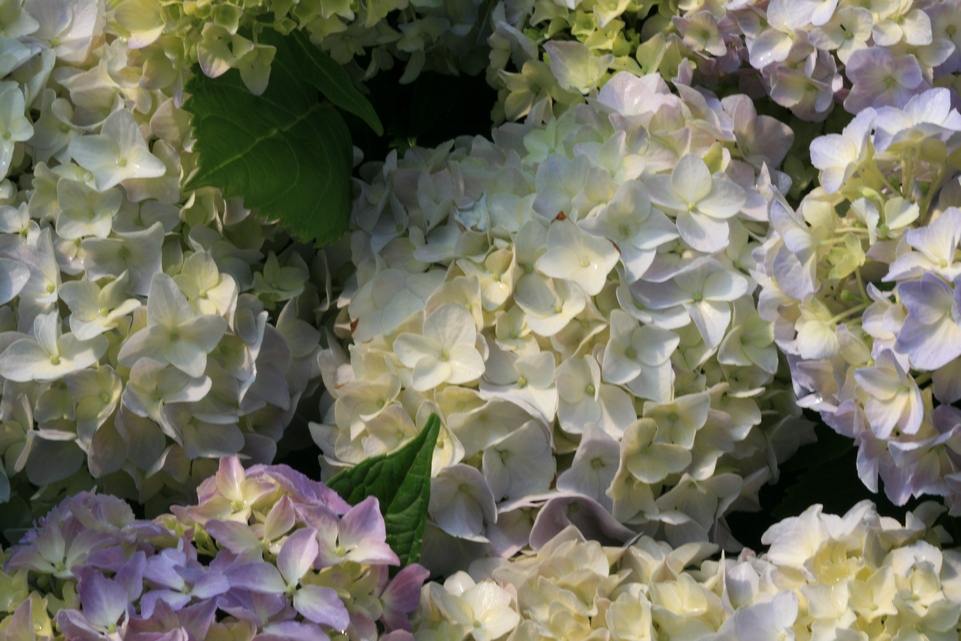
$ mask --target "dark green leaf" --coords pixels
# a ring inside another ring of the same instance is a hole
[[[0,503],[0,534],[4,537],[0,539],[0,544],[4,543],[3,539],[6,539],[6,545],[0,545],[1,548],[17,543],[28,530],[33,519],[30,507],[22,497],[15,493],[8,502]]]
[[[430,476],[433,451],[439,433],[440,421],[436,414],[431,414],[425,426],[415,439],[393,454],[369,458],[355,467],[342,471],[330,479],[326,484],[351,504],[356,504],[368,496],[374,496],[379,500],[380,508],[385,520],[388,543],[401,560],[402,566],[418,561],[427,515],[430,491]]]
[[[358,90],[343,67],[311,41],[303,31],[296,31],[285,37],[274,30],[267,30],[260,35],[259,42],[277,47],[277,56],[286,64],[297,64],[302,79],[319,91],[336,106],[359,117],[373,129],[379,137],[383,134],[383,127],[372,105]]]
[[[299,236],[325,243],[336,239],[346,231],[349,222],[351,194],[352,146],[346,124],[334,107],[318,102],[317,89],[303,79],[308,61],[297,59],[288,47],[280,47],[271,67],[270,81],[263,95],[255,96],[247,89],[236,70],[231,70],[219,78],[211,79],[199,73],[188,84],[187,91],[192,94],[184,107],[190,112],[199,154],[197,171],[186,185],[186,189],[213,186],[221,189],[226,197],[242,197],[246,206],[258,210],[264,218],[278,218]]]

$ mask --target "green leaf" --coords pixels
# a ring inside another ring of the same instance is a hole
[[[20,495],[15,493],[8,502],[0,504],[0,534],[4,538],[0,538],[0,547],[5,547],[17,543],[30,527],[33,517],[29,504]],[[6,539],[6,545],[4,545],[3,539]]]
[[[354,467],[341,471],[327,482],[328,486],[339,494],[350,504],[355,505],[368,496],[374,496],[378,499],[386,526],[387,542],[398,556],[403,567],[418,560],[427,516],[430,491],[430,477],[432,457],[439,431],[440,421],[436,414],[431,414],[425,426],[414,440],[392,454],[369,458]]]
[[[372,105],[358,90],[343,67],[311,41],[303,31],[296,31],[285,37],[274,30],[267,30],[259,36],[259,43],[275,46],[278,57],[289,48],[294,57],[303,61],[301,67],[302,79],[309,83],[335,105],[341,109],[357,116],[369,125],[378,136],[382,136],[384,131],[380,120]]]
[[[334,240],[346,232],[350,216],[352,156],[352,145],[346,124],[333,106],[318,102],[318,89],[309,80],[327,76],[316,68],[316,58],[304,55],[295,40],[276,37],[277,52],[271,67],[270,81],[262,96],[254,96],[245,86],[237,70],[231,70],[219,78],[211,79],[198,72],[185,88],[191,95],[184,107],[191,115],[198,152],[197,170],[184,188],[189,189],[211,186],[221,189],[227,198],[242,197],[246,206],[258,210],[263,218],[278,218],[298,236],[313,239],[322,244]],[[360,108],[335,77],[324,85],[353,110]]]

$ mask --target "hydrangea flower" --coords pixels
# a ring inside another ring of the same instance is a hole
[[[73,483],[122,487],[126,497],[162,505],[185,498],[217,466],[211,457],[242,453],[257,462],[269,462],[302,397],[311,397],[321,380],[314,362],[322,338],[311,310],[324,308],[328,289],[309,282],[310,265],[328,264],[319,250],[291,241],[276,223],[261,222],[238,200],[227,200],[213,187],[187,192],[179,188],[196,159],[177,83],[189,76],[182,35],[209,22],[236,34],[245,13],[234,5],[204,9],[175,35],[163,32],[172,16],[161,4],[131,0],[110,6],[101,0],[16,0],[0,4],[3,43],[0,47],[0,171],[6,178],[0,199],[0,317],[6,338],[0,342],[1,412],[9,418],[0,447],[6,461],[0,494],[5,502],[11,492],[28,495],[51,483],[34,509],[45,510]]]
[[[100,134],[75,138],[69,144],[68,151],[81,167],[93,173],[98,191],[104,191],[128,179],[135,178],[149,178],[162,176],[166,172],[166,168],[161,160],[150,153],[138,125],[130,112],[123,108],[114,112],[103,121]]]
[[[574,0],[550,9],[536,3],[522,7],[503,1],[494,12],[490,78],[499,91],[498,117],[516,120],[528,115],[536,103],[556,114],[579,102],[577,93],[602,84],[619,71],[658,72],[666,79],[680,79],[689,86],[727,86],[734,90],[749,87],[809,122],[823,122],[837,103],[854,115],[870,104],[903,106],[912,94],[932,87],[937,79],[957,71],[956,32],[949,24],[958,3],[881,2],[858,5],[830,0],[824,2],[794,1],[660,4],[657,8],[626,2],[585,3]],[[556,58],[563,61],[557,70],[566,81],[558,85],[546,73]],[[574,81],[570,68],[576,58],[579,80]],[[536,82],[531,79],[536,68],[542,69]],[[791,173],[799,176],[803,169],[795,165]]]
[[[63,501],[8,551],[0,577],[0,587],[24,581],[24,589],[8,593],[0,603],[0,633],[19,641],[28,630],[38,635],[30,639],[214,639],[226,631],[233,638],[289,638],[307,634],[312,638],[373,639],[381,628],[385,633],[411,630],[407,616],[416,609],[426,572],[416,564],[408,565],[391,580],[387,569],[399,562],[385,542],[385,527],[376,499],[370,498],[352,509],[327,487],[284,466],[256,466],[244,471],[236,457],[223,458],[218,473],[201,484],[200,503],[148,521],[135,519],[131,509],[122,499],[85,492]],[[258,490],[244,494],[257,511],[234,505],[238,482]],[[333,542],[352,548],[346,556],[326,553],[322,548]],[[229,521],[209,517],[229,517],[218,508],[225,501],[234,509]],[[272,538],[271,545],[262,545],[256,536],[261,531]],[[487,616],[478,602],[477,616]]]
[[[169,363],[192,377],[201,376],[206,368],[207,355],[219,343],[227,328],[227,321],[218,314],[198,314],[193,311],[173,279],[162,273],[153,277],[148,295],[146,327],[126,342],[117,357],[121,364],[130,366],[140,359],[148,357],[162,363]]]
[[[60,378],[70,373],[85,369],[96,363],[107,349],[107,340],[101,336],[95,336],[83,341],[71,333],[63,334],[60,326],[61,321],[57,313],[39,315],[34,319],[33,337],[25,337],[10,344],[0,357],[0,375],[9,380],[18,382],[37,381],[49,381]]]
[[[833,429],[856,440],[859,450],[859,475],[867,487],[877,491],[879,476],[889,497],[898,504],[927,493],[945,496],[952,513],[961,509],[949,479],[958,474],[956,415],[946,407],[961,397],[954,382],[961,348],[957,290],[959,221],[957,188],[944,180],[953,173],[946,159],[956,145],[961,121],[948,103],[948,89],[931,89],[913,96],[900,107],[865,108],[840,134],[828,134],[811,143],[812,160],[821,171],[822,186],[804,198],[793,216],[781,205],[771,238],[757,254],[756,280],[762,285],[760,315],[775,322],[774,340],[789,356],[792,376],[802,395],[802,404],[817,409]],[[940,152],[931,156],[923,151],[926,137]],[[787,258],[789,250],[804,261],[803,268]]]
[[[749,255],[765,232],[773,162],[763,154],[782,154],[781,148],[754,145],[752,163],[736,156],[735,100],[722,102],[676,81],[676,94],[660,77],[620,73],[609,80],[591,100],[543,123],[499,127],[486,139],[459,140],[435,150],[415,149],[363,170],[369,181],[357,191],[351,247],[352,280],[338,301],[337,342],[322,351],[318,361],[327,382],[323,422],[310,424],[326,472],[402,446],[413,434],[423,411],[436,411],[445,426],[434,459],[430,510],[437,537],[457,537],[498,556],[546,541],[568,522],[626,541],[636,531],[659,533],[676,541],[715,537],[729,505],[756,490],[742,479],[771,473],[750,433],[763,423],[759,392],[773,380],[777,357],[770,321],[756,316]]]
[[[424,391],[445,383],[455,384],[466,383],[477,379],[483,372],[483,356],[476,350],[477,336],[473,319],[462,307],[450,303],[439,307],[424,319],[420,335],[406,332],[399,334],[394,342],[394,350],[402,364],[412,369],[412,385],[416,390]]]
[[[733,641],[808,638],[858,639],[871,638],[907,638],[915,635],[944,640],[960,632],[957,571],[961,559],[956,550],[939,549],[945,532],[931,525],[939,510],[929,502],[908,516],[905,524],[878,515],[872,504],[862,501],[843,516],[824,514],[819,505],[812,506],[801,515],[775,524],[764,535],[767,552],[742,551],[740,555],[711,560],[714,547],[704,543],[673,547],[644,535],[627,547],[607,547],[583,537],[573,526],[563,530],[537,550],[515,559],[478,559],[466,570],[453,574],[442,584],[434,581],[423,586],[421,602],[412,621],[416,638],[493,638],[494,629],[512,639],[575,638],[652,639],[665,635]],[[488,595],[482,608],[477,607],[481,590]]]
[[[122,0],[112,12],[122,31],[130,34],[129,48],[137,53],[135,64],[152,89],[163,90],[180,100],[191,65],[198,62],[203,74],[216,78],[232,68],[237,69],[248,88],[258,95],[267,87],[274,48],[241,35],[258,23],[287,35],[293,29],[302,30],[340,64],[350,66],[360,76],[372,77],[379,71],[400,62],[405,64],[404,82],[411,82],[425,69],[452,72],[478,73],[486,63],[486,50],[468,37],[484,17],[474,2],[416,5],[409,14],[402,11],[407,5],[390,1],[371,6],[348,0],[329,1],[311,0],[301,7],[268,0],[240,5],[227,3],[195,12],[182,13],[154,0]],[[43,37],[55,40],[58,53],[66,47],[80,45],[87,31],[98,26],[103,14],[82,12],[74,18],[71,31],[58,37],[52,35],[53,25],[44,30]],[[63,15],[55,17],[43,14],[59,26],[65,22]],[[362,52],[367,52],[367,66],[361,67]],[[267,23],[260,19],[266,14],[273,16]]]
[[[0,342],[4,465],[0,496],[43,494],[32,506],[38,517],[74,486],[111,486],[128,498],[153,502],[157,508],[184,499],[215,466],[214,457],[241,453],[257,462],[269,462],[303,398],[313,397],[321,380],[315,360],[322,338],[313,310],[325,309],[330,288],[308,281],[328,264],[320,251],[292,241],[276,224],[260,221],[237,200],[226,201],[213,187],[187,193],[179,187],[196,162],[178,86],[190,74],[182,48],[187,39],[163,31],[172,15],[157,3],[129,1],[110,6],[100,0],[3,2],[0,89],[7,112],[0,116],[4,186],[0,200],[0,316],[5,336]],[[213,22],[228,32],[241,28],[245,12],[234,6],[203,10],[192,26]]]

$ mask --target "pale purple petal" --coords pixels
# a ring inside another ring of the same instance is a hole
[[[19,605],[10,619],[6,632],[10,641],[35,641],[35,635],[32,610],[32,599],[27,598]]]
[[[912,366],[917,369],[928,370],[936,370],[961,355],[961,328],[951,317],[945,317],[933,324],[922,324],[909,315],[902,326],[895,344],[895,350],[901,353],[909,354]]]
[[[206,571],[201,576],[193,585],[192,594],[195,598],[202,599],[206,599],[226,593],[232,587],[230,582],[226,576],[216,571]]]
[[[286,584],[277,568],[265,562],[256,562],[241,565],[229,571],[227,575],[230,580],[232,587],[243,588],[256,592],[283,594],[286,590]]]
[[[169,549],[148,559],[144,572],[144,579],[157,586],[176,590],[180,590],[184,585],[184,579],[177,571],[185,562],[184,558],[173,558],[177,551]]]
[[[273,623],[264,627],[260,634],[256,637],[257,641],[329,641],[329,637],[319,626],[309,623],[303,623],[295,621],[281,621],[283,622]]]
[[[218,608],[240,620],[250,621],[259,627],[279,614],[289,605],[286,596],[282,594],[271,594],[252,592],[244,590],[232,590],[217,600]]]
[[[548,501],[538,514],[530,536],[531,548],[538,549],[569,525],[575,525],[587,539],[599,541],[605,545],[620,545],[633,537],[635,533],[621,524],[597,502],[592,499],[581,496],[558,495]]]
[[[260,545],[260,540],[247,524],[234,521],[227,521],[209,520],[205,525],[207,532],[218,544],[236,554],[241,554],[246,551],[256,548]]]
[[[89,572],[80,583],[79,592],[83,613],[87,620],[96,627],[106,628],[117,623],[126,610],[128,602],[127,592],[121,585],[114,581],[106,578],[98,572]]]
[[[216,487],[220,494],[226,498],[233,500],[240,500],[244,499],[242,490],[245,479],[245,474],[244,469],[239,460],[236,456],[227,456],[220,459],[219,467],[216,477]]]
[[[379,510],[378,500],[374,497],[368,497],[349,511],[342,519],[340,526],[339,542],[341,546],[350,551],[349,558],[354,561],[361,563],[376,563],[399,564],[399,560],[386,544],[386,532],[384,520]]]
[[[95,628],[91,624],[79,611],[74,609],[64,608],[57,613],[56,620],[57,624],[65,636],[73,641],[103,641],[103,635]]]
[[[144,551],[138,549],[130,558],[116,573],[114,580],[125,589],[129,602],[134,602],[140,597],[143,590],[143,576],[146,566],[146,556]]]
[[[415,563],[405,567],[397,574],[384,591],[381,596],[383,607],[383,615],[382,619],[388,632],[395,629],[412,630],[407,614],[417,609],[421,594],[421,587],[430,574],[429,570]]]
[[[271,541],[276,539],[289,531],[295,525],[296,519],[296,514],[291,500],[288,496],[284,496],[272,507],[265,520],[262,535],[265,540]]]
[[[312,528],[304,528],[296,531],[287,538],[278,554],[277,561],[277,567],[289,585],[296,585],[300,580],[311,568],[318,555],[319,547],[316,530]]]
[[[898,285],[897,292],[902,304],[908,309],[908,315],[922,324],[932,324],[950,312],[954,302],[955,292],[951,286],[933,273],[925,273],[920,280],[903,282]]]
[[[295,609],[312,622],[329,626],[335,630],[342,631],[346,629],[350,622],[349,613],[334,589],[313,585],[302,586],[294,596],[293,603]]]
[[[918,281],[901,282],[898,286],[898,294],[908,311],[895,345],[897,352],[909,354],[915,368],[932,370],[940,368],[961,354],[961,327],[958,322],[959,315],[957,299],[959,295],[952,287],[933,274],[927,273]]]
[[[148,618],[154,616],[154,609],[160,601],[167,603],[174,610],[178,610],[186,606],[191,600],[191,596],[178,591],[164,589],[147,592],[142,596],[140,604],[141,613]]]

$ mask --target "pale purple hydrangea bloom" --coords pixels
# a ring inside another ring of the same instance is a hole
[[[744,1],[716,3],[681,3],[674,16],[650,15],[644,26],[645,39],[637,48],[637,59],[647,71],[654,70],[700,86],[735,85],[755,97],[766,95],[804,121],[823,122],[837,103],[854,115],[867,105],[903,106],[913,93],[929,88],[958,68],[961,25],[956,19],[961,5],[957,0],[945,2],[878,2],[866,4],[807,0]],[[557,114],[580,101],[576,91],[571,97],[546,71],[535,78],[533,69],[546,54],[536,51],[538,34],[547,39],[566,26],[579,42],[566,44],[578,48],[583,68],[621,69],[610,57],[611,52],[623,46],[623,30],[610,31],[610,20],[619,17],[630,25],[635,5],[618,3],[585,9],[578,1],[552,11],[549,20],[538,6],[505,0],[493,14],[495,30],[489,41],[498,54],[491,57],[491,77],[500,91],[500,109],[509,121],[528,114],[537,100]],[[525,73],[510,73],[509,61]],[[526,96],[524,111],[515,107]]]
[[[77,593],[76,601],[67,600],[53,619],[66,638],[87,641],[151,641],[166,640],[203,641],[213,629],[234,629],[244,639],[327,639],[332,633],[351,640],[375,639],[380,630],[400,638],[411,629],[407,616],[417,607],[426,570],[412,563],[390,580],[389,569],[400,562],[385,542],[385,527],[376,499],[369,498],[352,509],[327,487],[284,466],[256,466],[244,471],[236,458],[222,458],[218,474],[201,485],[201,503],[149,521],[136,520],[123,500],[87,492],[63,501],[13,548],[4,567],[5,573],[26,572],[31,581],[59,594]]]
[[[871,47],[854,52],[847,65],[846,74],[853,85],[850,92],[844,101],[844,106],[847,111],[857,114],[869,107],[891,106],[901,108],[914,96],[931,87],[923,81],[922,69],[916,58],[910,55],[896,56],[887,49],[880,47]]]
[[[947,159],[961,147],[961,115],[953,108],[950,90],[939,87],[908,96],[901,106],[865,107],[840,134],[827,134],[811,142],[811,161],[820,171],[821,186],[806,196],[795,213],[781,198],[771,202],[772,235],[755,254],[757,268],[752,275],[761,285],[759,314],[775,324],[776,343],[786,353],[801,405],[818,410],[827,424],[858,445],[858,473],[866,486],[876,492],[882,480],[887,497],[898,504],[925,494],[943,496],[952,513],[961,512],[961,422],[951,405],[961,399],[961,265],[957,259],[961,241],[961,197],[956,170]],[[888,52],[867,48],[851,54],[852,65],[871,56],[890,57]],[[854,100],[869,100],[872,90],[855,96]]]

